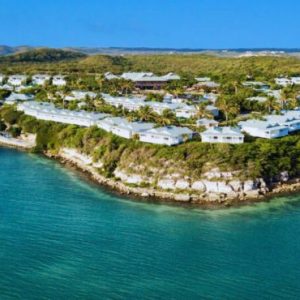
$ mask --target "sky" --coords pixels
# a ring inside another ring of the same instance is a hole
[[[298,22],[300,13],[300,0],[189,0],[62,0],[0,0],[0,18],[1,22],[0,39],[0,45],[16,46],[21,45],[57,47],[79,46],[86,47],[141,47],[164,48],[193,48],[218,49],[241,48],[300,48],[300,26]]]

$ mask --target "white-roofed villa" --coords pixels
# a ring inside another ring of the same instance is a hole
[[[95,99],[97,96],[97,94],[93,92],[83,91],[72,91],[70,94],[65,97],[65,100],[68,101],[80,101],[84,100],[88,97],[92,99]]]
[[[46,84],[46,82],[48,82],[51,78],[51,76],[46,74],[36,74],[32,76],[32,82],[34,85],[38,85],[41,86]]]
[[[206,111],[210,112],[214,117],[218,117],[220,113],[219,109],[215,106],[213,105],[207,105],[205,109],[206,109]]]
[[[8,82],[7,80],[8,84],[9,84],[13,86],[20,86],[26,82],[27,78],[27,76],[25,75],[12,75],[8,77]]]
[[[273,124],[278,124],[287,128],[289,132],[294,132],[300,130],[300,116],[294,116],[287,114],[283,114],[285,115],[269,115],[265,117],[265,120],[270,123]]]
[[[239,128],[229,127],[211,127],[205,131],[200,134],[202,139],[202,142],[213,143],[223,143],[236,144],[240,144],[244,142],[244,136]]]
[[[13,105],[14,104],[18,102],[22,102],[29,101],[33,100],[33,95],[24,94],[12,93],[5,99],[5,104]]]
[[[105,77],[107,80],[118,79],[124,79],[132,81],[135,83],[135,87],[141,89],[160,89],[167,83],[174,80],[179,80],[180,78],[181,77],[174,73],[169,73],[165,75],[161,76],[156,75],[151,72],[131,72],[123,73],[122,75],[118,76],[108,72],[109,73],[105,73]]]
[[[192,117],[196,114],[197,110],[196,110],[195,106],[182,103],[173,103],[149,101],[145,101],[145,97],[114,97],[110,95],[106,94],[102,94],[103,99],[106,103],[116,107],[122,107],[131,111],[136,111],[143,107],[148,106],[155,112],[160,115],[166,110],[170,110],[176,114],[176,117],[183,118],[188,118]],[[217,114],[217,116],[219,112],[216,107],[208,106],[208,110],[212,109],[212,114]]]
[[[57,122],[59,123],[70,124],[87,127],[94,126],[96,125],[98,121],[110,115],[107,114],[81,111],[74,111],[63,109],[57,109],[54,105],[50,103],[38,102],[31,101],[31,102],[20,104],[18,106],[18,110],[22,111],[26,114],[37,118],[38,119]]]
[[[239,126],[243,129],[242,130],[252,136],[270,139],[274,138],[278,138],[286,136],[290,133],[295,132],[300,130],[300,110],[290,110],[288,111],[283,111],[281,115],[270,115],[264,116],[263,120],[256,120],[252,119],[245,121],[239,122]]]
[[[213,119],[203,118],[202,119],[198,119],[196,122],[196,125],[200,127],[207,127],[205,128],[217,127],[219,123],[219,122]]]
[[[265,138],[270,139],[282,137],[288,135],[289,131],[289,129],[288,128],[277,123],[260,120],[249,120],[245,121],[239,122],[239,125],[243,131],[252,136],[255,137]]]
[[[111,132],[119,136],[129,139],[135,137],[133,136],[138,136],[142,133],[154,127],[154,123],[136,122],[130,122],[126,119],[121,117],[109,117],[97,122],[97,126],[102,129],[106,131]]]
[[[53,77],[52,80],[52,84],[56,86],[65,86],[67,83],[65,77],[66,76],[61,75],[57,75]]]
[[[122,117],[111,117],[111,115],[106,114],[81,111],[74,111],[63,109],[57,109],[54,105],[50,103],[30,101],[26,103],[20,103],[18,106],[18,110],[23,112],[38,119],[57,122],[66,124],[70,124],[87,127],[96,126],[106,131],[111,132],[114,134],[128,139],[136,137],[140,139],[140,141],[155,144],[168,145],[170,146],[179,144],[193,137],[193,131],[187,128],[183,127],[170,126],[155,128],[153,123],[139,122],[130,122],[126,119]]]
[[[177,145],[186,141],[193,138],[193,131],[185,127],[167,126],[165,127],[160,127],[151,129],[144,132],[140,134],[140,141],[150,143],[170,146]]]
[[[278,85],[285,87],[292,85],[300,85],[300,77],[293,77],[289,78],[285,77],[278,77],[280,78],[275,78],[275,83]]]

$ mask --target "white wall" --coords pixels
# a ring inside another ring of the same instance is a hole
[[[176,138],[157,135],[150,133],[141,133],[140,136],[140,141],[150,143],[170,146],[179,144],[179,143],[183,142],[183,138],[181,137]]]
[[[288,128],[281,130],[269,128],[267,129],[262,129],[251,127],[247,127],[245,126],[241,129],[250,135],[256,137],[266,138],[269,139],[281,137],[288,135]]]
[[[210,135],[212,136],[205,135],[201,135],[202,142],[213,143],[219,143],[236,144],[241,144],[244,142],[244,138],[241,139],[238,137],[224,136]],[[228,139],[228,137],[232,138],[230,139]],[[217,139],[213,138],[216,137],[217,137]]]

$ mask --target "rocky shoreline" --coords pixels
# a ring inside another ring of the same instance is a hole
[[[108,188],[122,195],[135,199],[144,201],[173,203],[182,205],[208,207],[214,207],[235,206],[257,202],[268,201],[275,196],[293,193],[300,191],[300,179],[287,180],[275,183],[271,186],[266,186],[266,184],[260,180],[258,185],[252,190],[249,188],[248,192],[242,191],[234,193],[214,193],[176,192],[160,190],[153,188],[133,187],[127,185],[119,179],[113,178],[107,178],[99,173],[97,170],[101,165],[93,163],[91,158],[77,152],[73,149],[63,149],[56,154],[48,152],[44,154],[50,158],[59,160],[63,164],[72,166],[84,173],[95,182]]]
[[[281,179],[274,183],[268,185],[261,179],[249,180],[242,183],[236,180],[228,181],[208,181],[210,180],[197,181],[191,184],[191,190],[176,190],[172,191],[171,189],[163,190],[164,187],[170,187],[171,179],[166,179],[159,182],[161,189],[150,187],[137,187],[126,184],[127,175],[118,170],[115,173],[116,177],[108,178],[100,174],[98,170],[101,168],[101,163],[94,163],[91,157],[85,155],[73,149],[63,148],[57,153],[53,153],[49,151],[43,153],[46,157],[57,160],[63,164],[74,167],[96,183],[106,187],[119,194],[135,200],[140,200],[150,202],[158,202],[171,203],[190,206],[213,207],[239,206],[245,204],[264,201],[269,201],[272,197],[300,192],[300,178],[293,179],[289,179],[287,174],[281,174]],[[20,143],[19,139],[8,139],[3,142],[0,139],[0,145],[15,148],[21,150],[30,151],[34,146],[32,143],[32,136],[27,140],[23,138],[22,142],[26,141],[25,144]],[[184,180],[180,180],[173,184],[175,188],[176,186],[186,187]],[[209,174],[212,177],[219,175],[214,171]],[[134,181],[132,176],[129,181]],[[229,176],[227,172],[225,177]],[[202,188],[205,184],[205,190]]]
[[[14,138],[10,136],[2,134],[0,134],[0,145],[7,147],[15,148],[21,150],[30,150],[34,148],[35,146],[35,142],[36,136],[32,134],[28,134],[22,135],[18,138]]]

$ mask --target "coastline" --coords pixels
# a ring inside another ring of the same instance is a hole
[[[252,197],[251,194],[242,197],[226,195],[220,195],[220,197],[210,200],[207,194],[185,193],[179,193],[168,191],[164,191],[153,188],[132,187],[127,185],[121,181],[114,178],[108,178],[102,175],[97,171],[96,164],[92,163],[90,158],[83,158],[83,155],[73,150],[75,154],[65,153],[62,148],[58,153],[54,154],[49,151],[44,152],[43,155],[50,159],[54,159],[62,164],[66,166],[71,166],[86,176],[90,180],[103,187],[107,188],[111,191],[134,201],[141,201],[155,203],[163,203],[179,205],[188,207],[219,208],[223,207],[240,206],[258,202],[271,201],[272,197],[294,194],[300,191],[300,179],[298,178],[289,180],[285,182],[276,183],[268,187],[264,193],[259,193]],[[5,138],[5,140],[0,139],[0,146],[11,148],[27,152],[31,151],[35,147],[32,143],[32,135],[28,140],[24,139]]]
[[[22,135],[21,138],[13,138],[9,136],[0,135],[0,146],[12,148],[15,148],[21,150],[28,151],[32,150],[35,146],[35,135],[29,134],[25,134],[27,135]]]
[[[199,194],[174,193],[167,191],[162,191],[152,188],[130,187],[123,183],[112,178],[108,178],[98,173],[94,167],[86,164],[75,157],[70,157],[69,155],[65,155],[60,151],[58,154],[54,155],[48,152],[44,153],[47,158],[58,160],[61,164],[70,166],[87,176],[88,179],[98,184],[107,188],[114,193],[127,197],[131,200],[141,201],[155,203],[165,203],[191,207],[214,208],[237,206],[241,206],[253,203],[262,202],[269,202],[273,198],[277,196],[281,196],[293,194],[300,192],[300,179],[293,179],[283,183],[278,183],[268,188],[268,192],[261,194],[256,197],[247,196],[242,198],[234,197],[224,197],[217,200],[211,201]]]

